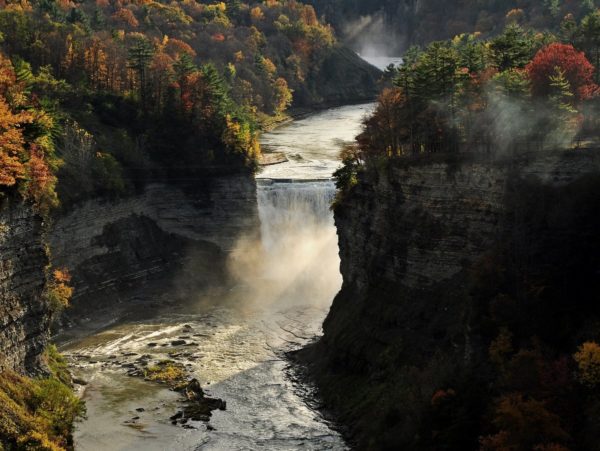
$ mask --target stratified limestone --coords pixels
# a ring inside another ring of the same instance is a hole
[[[485,370],[476,369],[487,360],[487,348],[482,339],[482,306],[474,305],[470,297],[471,274],[486,255],[505,242],[517,247],[511,250],[523,265],[536,264],[558,267],[563,264],[554,257],[582,250],[582,261],[591,261],[600,251],[597,238],[600,214],[594,213],[600,204],[600,152],[588,150],[537,154],[511,159],[436,156],[393,163],[383,169],[361,174],[359,183],[336,203],[335,218],[339,240],[343,285],[324,324],[324,336],[318,343],[299,354],[310,364],[327,405],[348,428],[348,436],[358,441],[358,449],[423,449],[424,415],[436,390],[458,385],[466,373],[484,374]],[[485,389],[474,384],[469,390]],[[477,417],[470,429],[477,430]]]
[[[13,198],[4,198],[0,203],[0,371],[13,370],[22,373],[36,373],[40,367],[40,356],[44,349],[47,341],[50,316],[49,306],[42,296],[45,283],[45,268],[48,262],[43,239],[43,226],[41,217],[35,214],[31,206]]]

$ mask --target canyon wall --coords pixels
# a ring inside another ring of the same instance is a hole
[[[513,266],[523,265],[523,275],[538,265],[547,273],[563,265],[591,265],[581,271],[583,283],[593,283],[600,247],[597,239],[600,171],[600,151],[583,150],[530,155],[506,160],[435,156],[389,164],[386,168],[359,174],[359,183],[336,203],[335,220],[338,231],[343,285],[324,324],[324,337],[317,343],[301,352],[300,357],[308,362],[324,398],[326,410],[333,411],[359,449],[435,449],[451,442],[469,450],[476,446],[480,419],[473,406],[468,413],[457,408],[452,414],[459,425],[451,433],[457,436],[451,440],[432,432],[432,395],[442,389],[463,390],[482,400],[487,395],[475,396],[485,385],[487,350],[486,312],[473,294],[474,274],[486,265],[486,257],[499,247],[506,246],[514,257]],[[563,340],[576,349],[571,336]],[[564,255],[576,256],[567,262]],[[535,314],[543,315],[543,306]]]
[[[190,287],[199,288],[222,283],[227,277],[226,262],[238,239],[259,232],[255,182],[251,175],[238,175],[206,178],[190,185],[150,184],[139,195],[116,201],[90,200],[71,208],[54,219],[48,238],[54,266],[68,268],[73,278],[72,283],[75,289],[71,309],[66,313],[71,316],[88,315],[100,307],[107,307],[139,296],[137,289],[156,282],[164,286],[163,292],[168,292],[167,282],[172,282],[172,298],[178,290]]]
[[[45,268],[48,262],[44,244],[42,218],[35,214],[31,206],[13,197],[0,199],[0,371],[12,370],[24,373],[36,373],[40,367],[40,355],[45,347],[48,336],[48,330],[50,318],[50,309],[42,294],[45,283]]]

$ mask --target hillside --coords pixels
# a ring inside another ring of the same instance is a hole
[[[595,0],[546,0],[542,1],[528,0],[503,0],[486,2],[471,0],[404,0],[395,2],[384,0],[377,0],[366,2],[358,0],[311,0],[318,14],[324,16],[333,26],[348,44],[362,53],[389,54],[399,54],[412,45],[424,45],[436,40],[448,39],[463,33],[478,33],[485,37],[500,33],[507,24],[516,22],[526,27],[541,30],[558,30],[560,23],[565,16],[572,14],[577,21],[600,6]]]

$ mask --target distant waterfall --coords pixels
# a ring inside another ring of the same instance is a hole
[[[341,277],[339,273],[339,258],[336,232],[330,207],[335,195],[335,186],[331,180],[292,182],[263,179],[258,181],[258,206],[261,225],[262,246],[264,259],[261,263],[263,282],[275,288],[275,296],[284,301],[329,305],[341,285]]]

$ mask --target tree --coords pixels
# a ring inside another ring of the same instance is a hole
[[[187,53],[181,53],[173,65],[173,69],[178,88],[179,88],[179,97],[180,105],[184,106],[184,99],[189,88],[188,83],[192,74],[198,71],[197,67],[194,63],[192,57]]]
[[[144,38],[138,38],[135,42],[129,49],[128,57],[129,67],[133,69],[137,72],[139,81],[139,89],[143,110],[146,111],[146,92],[147,72],[154,53],[154,48],[148,40]]]
[[[593,62],[596,68],[595,75],[595,79],[596,83],[600,82],[600,11],[596,11],[588,15],[582,19],[577,42],[579,46]]]
[[[584,100],[593,96],[599,88],[593,80],[594,68],[582,52],[577,51],[572,45],[556,43],[553,43],[541,49],[526,67],[527,72],[532,83],[532,93],[536,96],[546,97],[553,92],[551,76],[556,75],[556,68],[559,68],[565,78],[568,82],[577,100]]]
[[[530,60],[534,50],[534,42],[530,35],[523,30],[520,26],[513,24],[506,27],[501,35],[493,39],[490,44],[490,48],[494,59],[499,70],[503,71],[510,68],[515,68],[524,67]]]
[[[548,410],[545,404],[532,398],[527,399],[521,393],[513,393],[502,397],[496,402],[493,423],[500,431],[496,434],[482,438],[481,445],[481,451],[498,451],[507,450],[524,451],[533,449],[539,446],[568,441],[569,437],[560,424],[560,418]]]
[[[288,86],[287,82],[284,78],[280,77],[273,82],[273,86],[275,95],[274,104],[274,112],[278,114],[283,112],[290,105],[292,101],[292,93]]]
[[[4,98],[0,96],[0,187],[9,187],[15,185],[19,179],[23,178],[25,174],[25,169],[23,162],[25,155],[25,140],[23,135],[23,131],[20,125],[27,121],[30,121],[30,117],[19,114],[14,114]]]
[[[579,372],[579,379],[582,384],[590,388],[596,388],[600,382],[600,346],[595,342],[585,342],[580,346],[578,351],[573,356],[578,366]]]

